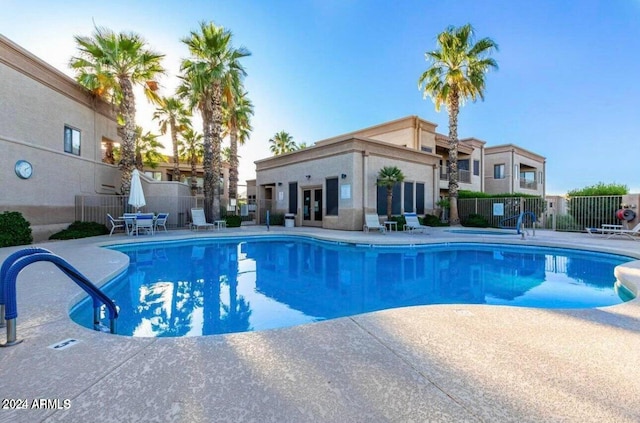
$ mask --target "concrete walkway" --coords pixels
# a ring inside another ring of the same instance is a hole
[[[41,263],[27,267],[18,279],[18,335],[25,342],[13,347],[0,349],[0,399],[27,400],[29,409],[0,409],[0,422],[477,422],[640,422],[640,300],[602,309],[552,310],[472,305],[423,306],[391,310],[277,330],[216,336],[181,338],[135,338],[98,333],[79,326],[69,319],[68,310],[82,296],[80,291],[52,265]],[[391,234],[387,235],[320,230],[272,228],[271,234],[298,234],[361,243],[410,243],[472,241],[579,247],[640,256],[640,243],[629,240],[538,231],[535,238],[454,234],[437,229],[430,235]],[[70,261],[91,279],[103,282],[127,267],[128,259],[118,252],[97,248],[107,243],[131,242],[125,236],[42,244]],[[618,268],[618,278],[633,290],[640,286],[640,261]],[[209,236],[265,234],[264,227],[244,228],[195,234]],[[47,347],[68,337],[80,341],[68,349],[56,350]],[[174,231],[153,240],[195,236],[187,231]],[[49,408],[32,408],[35,399],[59,400],[34,404]],[[0,249],[1,261],[16,248]]]

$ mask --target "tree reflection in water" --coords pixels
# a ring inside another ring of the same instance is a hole
[[[117,332],[137,336],[190,336],[220,334],[274,328],[404,306],[446,303],[466,304],[475,303],[502,304],[539,307],[592,307],[616,304],[622,301],[613,288],[615,280],[612,268],[630,259],[623,257],[564,250],[473,244],[403,248],[367,248],[316,242],[312,240],[287,238],[267,240],[258,238],[244,242],[235,240],[200,240],[193,243],[145,244],[118,248],[132,259],[127,276],[109,284],[106,290],[121,308]],[[78,308],[71,317],[81,324],[90,323],[91,303]]]

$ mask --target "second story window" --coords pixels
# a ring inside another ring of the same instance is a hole
[[[494,179],[504,179],[505,177],[505,165],[503,164],[496,164],[498,165],[494,165]]]
[[[81,135],[80,131],[76,129],[69,126],[65,125],[64,130],[64,152],[80,156],[81,139]]]
[[[473,175],[475,176],[479,176],[480,174],[480,161],[478,160],[473,160]]]

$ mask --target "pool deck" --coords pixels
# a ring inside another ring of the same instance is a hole
[[[0,422],[487,422],[640,422],[640,299],[617,306],[578,310],[553,310],[477,305],[440,305],[394,309],[289,328],[257,332],[189,338],[135,338],[98,333],[71,322],[68,308],[82,296],[80,289],[49,263],[37,263],[26,268],[18,278],[18,336],[24,343],[0,350],[0,399],[26,399],[31,408],[34,399],[70,400],[70,407],[7,410],[0,408]],[[434,229],[430,235],[398,233],[387,234],[272,227],[269,234],[306,234],[325,239],[361,243],[419,243],[471,241],[571,247],[625,254],[640,258],[640,242],[623,238],[609,239],[594,235],[536,231],[536,237],[469,235]],[[64,257],[95,282],[102,283],[128,266],[128,258],[119,252],[97,248],[104,244],[137,241],[121,234],[80,240],[39,244]],[[139,238],[149,240],[267,234],[265,227],[246,227],[216,231],[177,231]],[[617,277],[637,292],[640,281],[640,260],[617,268]],[[67,349],[55,350],[47,347],[69,337],[80,341]],[[12,252],[21,248],[0,248],[0,263]],[[3,328],[0,343],[5,341]]]

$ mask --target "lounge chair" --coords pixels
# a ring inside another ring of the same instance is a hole
[[[599,234],[608,235],[607,238],[610,238],[617,235],[627,236],[628,237],[635,240],[640,239],[640,222],[634,228],[630,229],[624,229],[622,225],[608,225],[604,224],[601,228],[585,228],[588,234]]]
[[[404,215],[406,222],[403,228],[405,231],[409,231],[410,233],[414,233],[417,231],[424,233],[428,233],[429,226],[421,225],[416,214],[417,213],[405,213]]]
[[[210,228],[214,228],[217,226],[213,223],[206,222],[205,214],[203,209],[191,209],[191,219],[192,217],[191,228],[193,230],[198,230],[200,227],[204,227],[206,229]]]
[[[120,228],[126,229],[125,221],[122,219],[114,219],[108,212],[107,215],[107,219],[109,224],[111,225],[110,236],[112,235],[115,229]]]
[[[135,232],[138,236],[141,230],[148,233],[152,235],[154,234],[154,226],[155,228],[154,215],[151,213],[148,214],[146,213],[136,215],[135,226]]]
[[[363,226],[363,230],[364,232],[368,232],[372,229],[377,229],[382,233],[386,233],[386,228],[385,226],[380,224],[379,219],[377,214],[365,214],[365,222]]]
[[[159,227],[163,228],[166,233],[167,231],[166,224],[167,218],[168,220],[169,213],[159,213],[156,218],[154,230],[155,231],[157,232]]]

